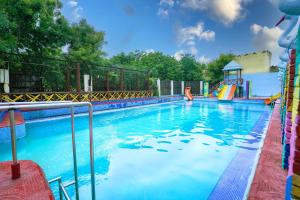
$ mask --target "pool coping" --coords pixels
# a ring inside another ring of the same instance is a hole
[[[120,112],[126,110],[130,110],[134,109],[141,108],[151,107],[159,105],[171,104],[175,102],[179,102],[184,101],[186,100],[176,100],[172,101],[166,102],[147,104],[148,105],[139,105],[127,107],[121,108],[107,109],[105,110],[93,111],[93,115],[99,115],[107,113],[118,112]],[[25,123],[26,124],[41,122],[50,121],[69,118],[71,117],[69,113],[68,115],[57,116],[45,118],[35,119],[26,120]],[[74,116],[77,117],[87,116],[90,114],[88,113],[78,113]]]
[[[187,101],[183,99],[178,99],[180,100],[175,100],[164,102],[159,102],[142,105],[136,105],[127,107],[117,108],[112,108],[101,110],[95,110],[94,109],[93,114],[97,115],[112,112],[118,112],[126,110],[130,110],[132,109],[149,107],[154,106],[167,104],[171,104],[175,102]],[[35,119],[29,119],[25,120],[25,124],[35,123],[38,122],[50,121],[54,120],[70,118],[70,114],[65,114],[67,115],[62,115],[56,116],[46,117]],[[255,102],[251,103],[247,102],[242,102],[245,100],[239,100],[231,103],[236,103],[255,104],[263,104],[260,102]],[[217,102],[220,102],[216,99],[215,101],[214,99],[210,100],[205,98],[203,99],[195,99],[195,101]],[[75,113],[75,117],[88,116],[88,112],[84,112],[82,113]]]
[[[260,141],[256,142],[254,148],[258,149],[254,152],[241,149],[240,148],[227,167],[224,171],[213,190],[207,199],[222,199],[227,200],[234,199],[247,199],[256,170],[266,136],[270,123],[271,117],[273,112],[272,110],[268,110],[263,112],[255,124],[250,132],[251,135],[257,134],[261,134]],[[245,165],[245,169],[241,167],[240,160],[243,163],[249,162]],[[236,184],[231,184],[229,188],[227,183],[231,183],[237,180]],[[247,156],[244,155],[252,156],[250,159],[243,159]],[[240,182],[245,183],[240,185]],[[234,175],[231,173],[235,171]],[[251,163],[252,165],[248,164]]]
[[[281,165],[282,161],[281,157],[282,153],[281,132],[280,106],[280,104],[278,100],[275,105],[267,132],[263,147],[257,166],[249,192],[247,197],[249,200],[253,200],[276,199],[285,199],[286,179],[287,175],[287,171],[283,169]]]

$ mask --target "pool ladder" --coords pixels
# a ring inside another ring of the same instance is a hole
[[[68,183],[63,183],[61,176],[48,181],[49,184],[56,182],[58,183],[59,193],[59,199],[63,200],[63,196],[67,200],[72,200],[67,192],[66,188],[73,185],[75,186],[75,194],[76,200],[79,200],[79,192],[78,179],[77,162],[76,147],[75,136],[75,132],[74,107],[83,106],[88,106],[89,114],[89,132],[90,154],[90,160],[91,182],[91,194],[92,200],[96,200],[95,191],[95,183],[94,160],[93,133],[92,121],[93,109],[92,104],[88,102],[77,102],[79,103],[65,102],[66,101],[61,102],[29,102],[23,103],[25,102],[15,103],[0,103],[0,111],[4,111],[8,110],[9,112],[10,122],[12,151],[13,165],[18,165],[16,147],[15,121],[14,114],[15,110],[26,110],[58,108],[70,108],[71,121],[72,139],[73,166],[74,174],[74,180]],[[18,169],[17,176],[20,176],[20,166]],[[15,171],[12,175],[14,176]]]

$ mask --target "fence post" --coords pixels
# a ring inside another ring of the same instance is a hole
[[[77,88],[77,92],[80,93],[81,89],[80,74],[80,63],[77,63],[76,72],[76,76]]]
[[[158,95],[160,98],[161,94],[161,86],[160,79],[157,79],[157,87]]]
[[[65,83],[66,91],[69,92],[71,91],[70,76],[70,69],[67,67],[65,71]]]
[[[120,69],[120,90],[123,91],[124,91],[124,70],[122,69]]]
[[[109,88],[109,71],[107,70],[105,74],[105,83],[106,91],[107,91],[111,90]]]
[[[181,81],[181,94],[184,95],[184,81]]]
[[[147,74],[147,89],[149,92],[150,88],[150,72],[148,69]]]
[[[203,96],[203,81],[200,81],[200,96]]]
[[[174,96],[174,82],[175,81],[171,80],[171,85],[170,83],[171,91],[171,96]]]

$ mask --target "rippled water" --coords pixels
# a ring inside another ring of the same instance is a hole
[[[164,200],[173,199],[207,199],[222,174],[239,149],[241,148],[252,151],[257,149],[251,148],[251,144],[260,140],[261,135],[250,135],[252,128],[262,114],[268,108],[262,105],[254,104],[237,104],[195,101],[193,102],[179,102],[99,114],[94,116],[95,167],[96,175],[96,193],[97,199],[119,200],[138,199]],[[70,125],[70,118],[26,124],[27,136],[17,142],[18,154],[18,159],[32,159],[41,165],[49,179],[60,176],[66,181],[72,180],[73,172]],[[76,117],[76,136],[80,182],[80,191],[81,199],[89,199],[90,185],[89,162],[88,123],[87,117]],[[9,144],[0,145],[0,160],[11,160],[11,153]]]

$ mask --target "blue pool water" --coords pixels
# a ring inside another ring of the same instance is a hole
[[[249,151],[257,151],[251,145],[260,141],[261,135],[251,136],[252,129],[264,112],[268,111],[269,107],[259,104],[220,103],[199,101],[189,102],[180,101],[166,104],[95,114],[94,119],[94,137],[96,184],[96,193],[97,199],[118,200],[144,199],[159,200],[178,199],[182,200],[205,199],[209,197],[228,166],[240,150]],[[73,170],[70,125],[70,118],[65,118],[48,121],[27,123],[26,128],[27,136],[17,141],[18,159],[31,159],[37,162],[43,169],[48,179],[62,176],[64,181],[69,181],[73,179]],[[79,178],[80,182],[80,199],[90,199],[90,181],[88,127],[88,121],[86,115],[75,118]],[[10,144],[0,144],[0,161],[11,160]],[[73,193],[71,187],[68,192]],[[56,190],[55,184],[52,189]]]

